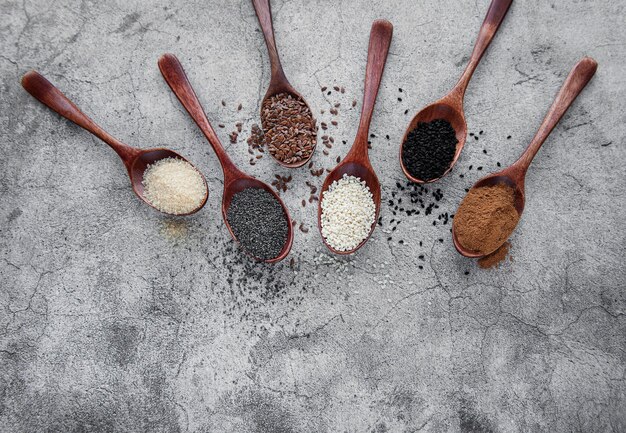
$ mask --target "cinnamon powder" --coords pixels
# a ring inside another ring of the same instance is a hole
[[[519,220],[519,215],[514,205],[515,192],[513,188],[503,183],[477,188],[472,188],[462,202],[454,218],[453,227],[459,243],[467,250],[481,254],[490,254],[500,247],[508,238],[515,228]]]
[[[481,269],[484,269],[498,267],[506,258],[509,252],[510,246],[510,242],[506,241],[502,246],[492,253],[478,260],[478,264]]]

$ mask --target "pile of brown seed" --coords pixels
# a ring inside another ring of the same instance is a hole
[[[317,130],[315,120],[311,112],[303,100],[287,93],[281,93],[271,97],[264,101],[261,111],[261,118],[267,146],[270,154],[278,160],[286,164],[296,164],[308,159],[315,150]]]

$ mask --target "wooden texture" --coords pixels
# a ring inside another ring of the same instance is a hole
[[[88,131],[109,145],[119,156],[127,169],[133,190],[139,198],[147,204],[156,209],[144,196],[143,175],[148,165],[165,158],[177,158],[189,162],[176,152],[165,148],[139,149],[125,144],[113,137],[105,131],[86,115],[57,88],[44,77],[36,71],[30,71],[23,76],[21,83],[25,90],[42,103],[62,116]],[[208,189],[204,176],[198,171],[202,178],[207,192],[200,206],[193,211],[182,215],[190,215],[200,210],[206,203],[208,196]]]
[[[503,183],[511,186],[515,192],[515,207],[521,218],[525,205],[525,175],[532,161],[540,148],[574,101],[594,75],[597,69],[597,62],[591,58],[585,57],[576,64],[569,74],[532,141],[517,161],[510,166],[496,173],[488,175],[475,183],[472,189]],[[453,228],[453,239],[455,247],[459,253],[467,257],[477,258],[485,256],[465,250],[459,243]]]
[[[256,259],[271,263],[277,262],[283,259],[289,254],[293,241],[293,229],[289,213],[283,202],[273,189],[266,184],[245,173],[236,167],[225,151],[209,121],[189,81],[181,64],[174,54],[164,54],[158,61],[159,68],[167,83],[191,117],[201,130],[214,150],[223,169],[224,181],[224,189],[222,201],[222,215],[230,234],[235,241],[239,243],[228,222],[227,211],[230,206],[233,196],[244,189],[253,188],[264,189],[273,195],[283,208],[288,226],[288,238],[280,254],[275,258],[264,260],[251,256]],[[247,254],[251,255],[246,249],[242,248]]]
[[[463,106],[463,101],[466,89],[480,61],[495,35],[511,5],[514,0],[493,0],[490,6],[480,30],[475,46],[467,66],[460,79],[450,92],[442,98],[418,112],[409,124],[403,136],[400,148],[400,164],[403,172],[410,181],[417,183],[431,183],[440,179],[449,173],[456,163],[466,142],[467,132],[467,126]],[[421,122],[430,122],[437,119],[445,119],[451,124],[455,131],[457,142],[454,158],[446,171],[438,178],[426,181],[413,177],[405,167],[402,158],[403,147],[409,133]]]
[[[321,216],[322,212],[321,205],[324,194],[333,182],[342,178],[344,174],[360,178],[366,182],[373,196],[376,209],[374,222],[367,237],[353,250],[345,251],[338,251],[331,247],[322,236],[322,240],[328,249],[336,254],[343,255],[352,254],[362,247],[371,236],[376,226],[380,209],[380,202],[381,194],[379,181],[371,165],[368,154],[368,144],[369,128],[391,41],[393,33],[393,27],[391,23],[385,20],[376,20],[372,25],[371,29],[365,78],[363,103],[360,122],[355,140],[349,152],[342,162],[328,175],[321,189],[320,200],[318,204],[318,226],[321,235]]]
[[[261,104],[261,110],[266,100],[275,95],[282,93],[288,93],[303,101],[313,116],[313,112],[303,96],[290,84],[284,73],[276,45],[272,19],[270,0],[252,0],[253,5],[261,27],[267,47],[270,60],[271,72],[270,84]],[[287,168],[297,168],[302,166],[309,162],[315,152],[314,148],[309,157],[299,162],[288,164],[276,158],[270,153],[271,156],[281,165]]]

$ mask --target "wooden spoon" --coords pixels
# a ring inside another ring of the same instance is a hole
[[[274,32],[272,20],[270,0],[252,0],[254,8],[262,30],[270,59],[271,73],[270,83],[261,105],[262,108],[266,100],[278,94],[283,93],[291,94],[295,98],[304,102],[313,117],[312,111],[307,103],[300,93],[296,91],[288,81],[283,70],[275,42]],[[288,168],[295,168],[300,167],[309,162],[315,151],[315,146],[309,157],[299,162],[288,164],[271,155],[281,165]]]
[[[406,177],[411,181],[417,183],[428,183],[433,182],[445,176],[455,165],[466,142],[467,128],[463,106],[463,101],[466,89],[480,61],[503,20],[513,0],[493,0],[482,25],[473,51],[466,69],[453,89],[444,97],[419,111],[410,123],[402,139],[400,150],[400,165]],[[439,178],[427,180],[419,179],[411,175],[405,166],[402,157],[404,145],[410,132],[416,128],[420,122],[427,123],[437,119],[443,119],[449,122],[455,131],[457,142],[455,154],[448,168]]]
[[[556,97],[537,133],[527,148],[515,163],[501,171],[487,176],[475,183],[472,189],[504,183],[512,187],[515,192],[514,205],[521,219],[525,204],[525,176],[529,166],[542,145],[568,109],[596,72],[597,62],[591,58],[585,57],[577,63],[568,76],[564,84]],[[453,241],[458,252],[464,256],[472,258],[478,258],[493,253],[497,248],[484,254],[466,250],[459,242],[453,225]]]
[[[345,175],[358,177],[365,182],[371,191],[376,209],[374,221],[367,237],[354,249],[347,251],[338,251],[328,244],[322,234],[322,239],[327,248],[335,254],[343,255],[352,254],[362,247],[371,236],[376,225],[380,209],[380,201],[381,195],[380,184],[369,160],[368,153],[368,138],[370,124],[393,33],[393,26],[388,20],[375,20],[371,28],[364,88],[364,95],[360,121],[356,137],[351,149],[344,159],[326,178],[321,190],[318,206],[318,229],[322,232],[321,218],[322,214],[322,204],[325,193],[333,182],[340,179]]]
[[[270,259],[263,259],[253,256],[246,248],[241,248],[250,256],[268,263],[273,263],[282,260],[289,254],[293,241],[293,229],[288,211],[281,199],[270,186],[239,170],[226,153],[208,119],[187,77],[181,64],[174,54],[164,54],[158,61],[159,68],[167,83],[197,125],[208,140],[216,154],[223,170],[224,180],[224,190],[222,202],[222,215],[230,234],[239,245],[239,243],[227,219],[227,213],[234,195],[248,188],[262,189],[272,194],[282,207],[285,215],[288,226],[287,240],[278,256]]]
[[[129,146],[121,142],[107,133],[87,116],[58,89],[39,73],[35,71],[30,71],[23,76],[21,83],[25,90],[42,103],[62,116],[88,131],[109,145],[119,156],[123,162],[128,172],[133,190],[138,197],[147,204],[158,210],[144,195],[143,176],[147,166],[165,158],[176,158],[189,162],[176,152],[165,148],[141,149]],[[204,206],[208,197],[208,189],[204,176],[197,170],[203,180],[206,190],[205,197],[199,206],[191,212],[184,214],[174,214],[178,216],[194,214]]]

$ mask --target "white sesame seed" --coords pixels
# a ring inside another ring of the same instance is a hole
[[[343,178],[333,182],[325,193],[321,204],[322,212],[321,219],[322,235],[328,244],[336,250],[341,251],[348,251],[357,247],[368,235],[375,221],[375,206],[372,194],[366,183],[357,177],[344,174]]]

